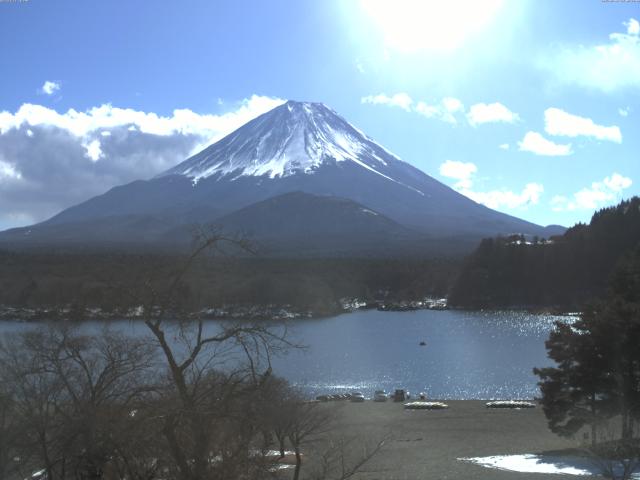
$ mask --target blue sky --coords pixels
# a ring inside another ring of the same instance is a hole
[[[595,210],[640,193],[639,139],[640,89],[640,3],[589,0],[451,1],[243,1],[223,2],[105,1],[101,2],[20,0],[0,2],[0,157],[0,228],[30,224],[121,183],[151,177],[285,99],[322,101],[400,157],[479,202],[540,224],[564,224],[587,221]]]

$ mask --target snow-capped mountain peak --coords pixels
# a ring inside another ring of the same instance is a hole
[[[323,165],[344,162],[352,162],[367,170],[392,181],[396,181],[387,171],[389,162],[401,162],[398,158],[377,144],[328,107],[321,103],[290,101],[258,117],[192,157],[159,176],[179,174],[192,178],[194,183],[212,176],[237,178],[244,176],[266,176],[270,178],[285,177],[301,173],[311,174]]]
[[[546,229],[479,205],[390,153],[322,103],[288,102],[251,121],[201,152],[155,178],[119,186],[60,213],[42,224],[8,233],[3,237],[6,242],[28,239],[36,244],[51,241],[79,241],[81,245],[145,243],[148,239],[168,245],[189,240],[191,224],[214,224],[236,231],[260,234],[265,244],[274,243],[295,256],[299,245],[308,244],[313,255],[348,251],[359,256],[373,244],[376,252],[389,250],[398,253],[414,248],[420,253],[452,242],[452,248],[472,248],[480,238],[516,232],[544,236]]]

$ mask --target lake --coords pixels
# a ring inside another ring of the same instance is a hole
[[[407,312],[386,312],[367,310],[321,319],[297,320],[290,327],[293,339],[309,347],[303,351],[296,350],[274,360],[274,371],[312,395],[359,391],[370,397],[378,388],[391,391],[397,388],[407,389],[413,393],[424,392],[431,398],[454,399],[500,399],[531,398],[539,394],[532,368],[552,365],[546,356],[544,344],[555,320],[568,318],[519,312],[484,312],[423,310]],[[115,321],[109,323],[118,329],[138,335],[146,332],[144,324],[135,322]],[[22,330],[34,325],[16,322],[0,322],[0,333]],[[85,324],[88,329],[100,329],[105,322],[91,322]]]

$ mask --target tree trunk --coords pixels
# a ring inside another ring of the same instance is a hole
[[[170,453],[178,468],[180,478],[183,480],[191,480],[191,473],[188,462],[184,455],[183,451],[180,447],[180,443],[174,430],[174,424],[175,420],[167,418],[163,427],[163,434],[167,442]]]
[[[299,447],[295,446],[294,448],[296,460],[296,463],[295,467],[293,480],[299,480],[299,477],[302,464],[302,459]]]
[[[279,444],[280,458],[281,459],[285,457],[285,440],[284,438],[280,438],[279,440]]]
[[[598,421],[596,407],[596,398],[595,393],[592,393],[591,404],[592,419],[591,426],[591,443],[592,447],[595,447],[597,443],[596,437],[597,431],[597,425]]]
[[[622,428],[621,432],[621,436],[623,440],[630,440],[631,436],[629,421],[629,414],[626,400],[623,400],[621,415]]]

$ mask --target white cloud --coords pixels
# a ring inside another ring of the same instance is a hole
[[[510,110],[504,105],[498,102],[489,104],[481,103],[472,105],[467,114],[467,118],[470,124],[474,126],[485,123],[500,122],[512,123],[518,120],[519,116]]]
[[[457,180],[453,187],[460,193],[477,202],[494,209],[504,208],[511,209],[521,208],[530,205],[534,205],[539,203],[540,198],[544,191],[543,185],[533,182],[526,185],[520,193],[505,189],[482,192],[473,190],[473,178],[477,172],[477,166],[470,162],[464,162],[448,160],[439,166],[439,172],[441,176]]]
[[[423,101],[419,101],[415,102],[407,93],[402,92],[392,95],[388,95],[383,93],[376,95],[372,95],[361,98],[361,103],[398,107],[408,112],[412,112],[417,113],[428,118],[435,118],[453,124],[457,124],[456,114],[464,112],[464,105],[459,99],[452,97],[444,97],[439,103],[433,104],[429,104]]]
[[[557,144],[545,138],[537,132],[529,131],[525,135],[522,141],[518,142],[519,150],[522,151],[527,151],[537,155],[550,156],[564,156],[573,154],[571,144]]]
[[[84,137],[98,130],[106,130],[124,126],[132,127],[141,132],[155,135],[168,136],[176,134],[201,136],[209,141],[216,140],[229,133],[255,117],[283,103],[281,99],[254,95],[243,101],[238,109],[221,115],[199,114],[187,109],[175,109],[172,116],[164,117],[151,112],[145,112],[127,108],[119,108],[106,104],[81,112],[71,109],[63,114],[44,106],[32,104],[23,104],[15,114],[6,111],[0,112],[0,135],[11,129],[19,129],[22,125],[55,127],[66,131],[78,137]]]
[[[640,22],[633,18],[629,18],[631,19],[627,22],[623,22],[624,25],[627,26],[627,33],[630,35],[639,35],[640,33]]]
[[[60,82],[46,81],[45,82],[42,87],[41,86],[40,92],[46,95],[52,95],[59,90],[60,90]]]
[[[505,143],[499,145],[499,148],[503,150],[509,150],[510,147],[509,144]]]
[[[627,107],[622,108],[618,108],[618,112],[620,116],[625,117],[627,117],[629,114],[631,110],[631,108],[627,106]]]
[[[20,172],[16,170],[15,166],[9,163],[0,160],[0,183],[4,179],[9,179],[19,180],[23,177]]]
[[[623,191],[632,185],[632,180],[618,173],[614,173],[610,176],[606,177],[601,181],[592,183],[590,187],[584,188],[573,194],[572,198],[560,195],[554,196],[551,201],[551,206],[554,211],[571,211],[584,209],[589,210],[594,210],[601,207],[619,200]]]
[[[365,104],[384,105],[401,108],[408,112],[417,113],[427,118],[435,118],[451,124],[457,124],[459,116],[465,114],[465,107],[462,101],[454,97],[445,97],[435,103],[429,103],[422,100],[415,101],[411,96],[404,92],[391,95],[383,93],[361,97],[361,103]],[[496,102],[490,104],[480,103],[474,104],[465,115],[467,119],[470,125],[474,126],[485,123],[494,122],[503,122],[512,123],[519,120],[519,116],[500,103]]]
[[[420,101],[414,106],[414,111],[428,118],[437,117],[440,113],[440,109],[436,106],[427,104],[426,102]]]
[[[281,99],[255,96],[236,104],[234,109],[219,115],[200,114],[187,110],[175,110],[172,115],[162,116],[154,113],[103,105],[81,112],[72,109],[61,113],[40,105],[24,104],[16,112],[0,111],[0,229],[29,224],[43,220],[65,208],[105,192],[109,188],[139,179],[149,178],[173,166],[204,146],[222,137],[259,115],[282,103]],[[56,182],[51,182],[51,171],[56,173]]]
[[[442,105],[447,112],[454,113],[464,111],[464,106],[462,102],[458,99],[451,97],[446,97],[442,99]]]
[[[539,203],[540,198],[544,191],[543,185],[533,182],[527,184],[520,193],[507,190],[495,190],[487,192],[461,191],[462,193],[478,203],[480,203],[490,208],[497,209],[504,207],[511,209],[519,208],[530,205],[535,205]]]
[[[568,113],[558,108],[549,108],[544,112],[545,120],[545,131],[551,135],[560,136],[576,137],[581,136],[593,137],[599,140],[606,140],[618,143],[622,143],[622,135],[618,126],[604,126],[596,124],[590,118],[582,117]]]
[[[464,113],[464,104],[459,100],[452,97],[444,97],[439,103],[431,105],[426,103],[427,102],[420,101],[415,104],[413,111],[428,118],[434,118],[439,119],[447,123],[453,124],[457,124],[456,113]]]
[[[103,157],[100,140],[95,139],[87,143],[83,143],[82,145],[86,150],[85,156],[94,162],[98,161],[99,159]]]
[[[365,103],[377,105],[386,105],[395,107],[399,107],[409,112],[413,103],[412,99],[407,93],[402,92],[389,96],[383,93],[382,94],[366,96],[361,98],[361,103]]]
[[[472,176],[477,172],[477,168],[475,164],[468,162],[464,162],[448,160],[439,166],[439,174],[448,178],[452,178],[459,181],[453,186],[457,189],[466,189],[472,187]]]
[[[617,173],[613,173],[611,177],[606,177],[603,181],[604,185],[611,191],[616,193],[620,192],[625,189],[630,187],[632,184],[632,180]]]
[[[606,92],[611,92],[617,89],[631,87],[636,88],[640,87],[640,23],[635,19],[631,18],[628,22],[624,22],[626,33],[613,33],[609,35],[609,42],[600,45],[564,47],[539,61],[539,66],[549,72],[559,83],[596,89]]]

